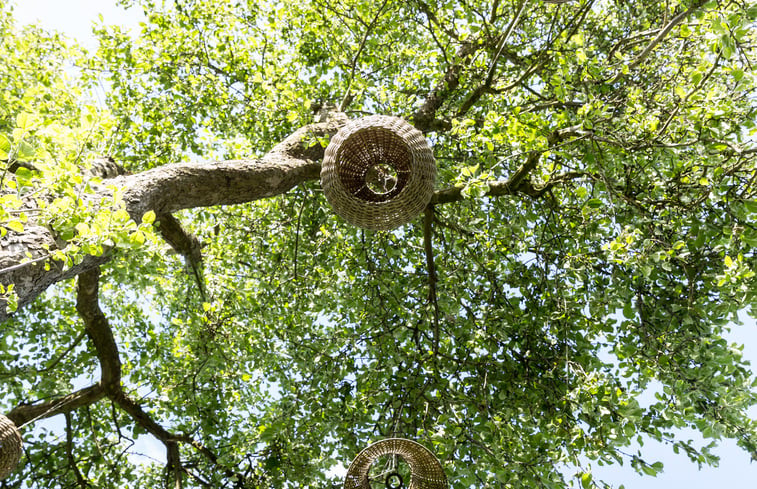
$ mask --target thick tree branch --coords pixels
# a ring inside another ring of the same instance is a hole
[[[71,411],[94,403],[105,397],[105,392],[100,384],[96,384],[64,396],[35,404],[21,404],[6,414],[17,426],[21,426],[39,419],[47,418]]]
[[[77,291],[77,302],[76,309],[84,322],[86,331],[94,346],[101,370],[101,385],[108,394],[120,391],[121,371],[121,364],[118,349],[109,323],[99,306],[98,299],[99,280],[100,272],[99,267],[80,273]]]
[[[160,167],[140,173],[112,179],[109,183],[125,187],[124,199],[129,213],[138,222],[147,211],[152,210],[159,214],[171,213],[182,209],[244,203],[284,193],[304,181],[318,179],[320,175],[320,161],[323,157],[324,149],[318,142],[317,138],[334,135],[347,119],[343,114],[337,114],[329,120],[304,126],[288,137],[260,159],[197,163],[182,163]]]

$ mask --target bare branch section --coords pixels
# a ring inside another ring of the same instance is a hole
[[[324,122],[308,125],[298,130],[276,146],[261,159],[198,163],[185,163],[163,166],[137,174],[112,179],[108,182],[126,188],[124,199],[131,216],[138,222],[145,213],[152,210],[159,214],[171,213],[183,209],[244,203],[281,194],[308,180],[318,179],[320,174],[320,161],[323,157],[324,149],[318,142],[317,138],[335,134],[347,120],[342,113]]]

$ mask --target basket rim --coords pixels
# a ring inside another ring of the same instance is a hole
[[[325,155],[322,170],[326,167],[326,158],[330,156],[334,159],[334,172],[338,171],[340,158],[344,149],[341,145],[351,137],[366,131],[378,130],[388,132],[402,140],[411,158],[410,165],[410,178],[401,191],[391,201],[372,203],[370,205],[392,202],[411,190],[413,186],[423,182],[420,175],[412,170],[418,165],[419,155],[427,151],[430,155],[430,159],[433,161],[433,153],[423,138],[422,144],[412,140],[406,136],[413,135],[412,131],[420,132],[404,120],[393,116],[377,115],[355,120],[361,124],[356,123],[352,127],[344,126],[330,142],[326,152],[334,144],[333,156]],[[393,131],[382,124],[384,120],[399,121],[413,129],[400,133]],[[347,190],[340,178],[333,178],[334,185],[350,199],[362,204],[363,200],[356,197]],[[373,118],[371,125],[362,124],[362,120]],[[431,186],[433,192],[433,182]]]
[[[331,140],[325,152],[320,174],[321,184],[327,199],[336,213],[351,224],[374,230],[390,230],[405,224],[415,218],[429,203],[433,195],[437,173],[433,152],[422,133],[402,118],[388,115],[373,115],[349,121]],[[340,168],[345,142],[365,131],[384,131],[400,141],[407,150],[410,161],[407,180],[399,191],[389,199],[374,201],[364,200],[351,192],[342,180],[340,173]]]
[[[353,459],[346,473],[344,488],[353,487],[347,484],[350,479],[361,479],[366,476],[368,471],[378,458],[384,455],[395,453],[404,459],[411,467],[411,477],[413,480],[418,479],[441,485],[443,487],[448,487],[448,479],[441,463],[432,451],[422,444],[410,439],[398,437],[390,437],[375,442],[362,449]],[[434,464],[438,468],[441,479],[434,478],[417,472],[413,470],[413,466],[399,453],[389,451],[385,453],[380,453],[376,455],[370,455],[370,452],[375,450],[382,445],[392,445],[397,443],[411,446],[421,454],[426,461]],[[412,488],[412,480],[410,486]]]

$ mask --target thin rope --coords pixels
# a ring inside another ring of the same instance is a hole
[[[508,39],[518,22],[527,4],[529,3],[528,0],[522,0],[519,10],[509,25],[500,43],[496,54],[492,61],[490,69],[487,75],[486,84],[489,85],[492,81],[497,62]]]
[[[39,420],[48,416],[51,412],[64,406],[72,402],[75,398],[71,398],[71,399],[59,401],[58,403],[53,403],[49,409],[43,412],[37,416],[27,421],[18,427],[19,430]]]

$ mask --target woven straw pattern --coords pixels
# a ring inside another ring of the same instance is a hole
[[[20,459],[22,454],[22,440],[20,432],[12,421],[4,415],[0,414],[0,480],[4,479],[14,470]]]
[[[376,460],[383,455],[397,455],[407,463],[411,472],[411,480],[408,489],[447,489],[447,483],[446,476],[440,463],[434,455],[422,445],[414,441],[401,438],[389,438],[370,445],[359,453],[349,467],[344,484],[344,489],[371,489],[369,477],[369,470]],[[387,487],[405,487],[400,486],[387,483]]]
[[[390,230],[409,222],[422,212],[432,197],[436,176],[436,168],[433,154],[421,132],[400,118],[389,116],[370,116],[349,122],[334,136],[326,150],[321,172],[321,183],[327,199],[337,214],[353,225],[374,230]]]

